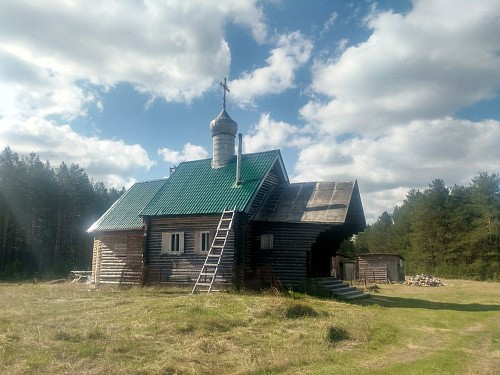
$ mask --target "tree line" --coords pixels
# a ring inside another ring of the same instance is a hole
[[[401,254],[405,260],[405,269],[407,274],[427,273],[449,278],[471,278],[483,280],[491,279],[500,280],[500,176],[496,173],[481,173],[472,179],[468,186],[457,186],[447,187],[442,179],[433,180],[424,191],[410,190],[401,206],[397,206],[391,214],[384,212],[374,224],[368,226],[366,230],[355,238],[354,244],[356,252],[387,253]]]
[[[85,232],[90,226],[125,190],[119,191],[113,188],[109,189],[101,182],[93,182],[82,168],[75,164],[68,166],[64,162],[54,169],[48,161],[43,163],[37,154],[19,155],[7,147],[0,153],[0,279],[24,278],[37,276],[67,276],[69,271],[73,269],[85,270],[90,267],[92,254],[92,237]]]
[[[0,279],[25,278],[35,276],[66,276],[71,269],[87,269],[91,266],[92,248],[92,236],[85,232],[93,224],[125,190],[108,189],[102,182],[93,182],[82,168],[75,164],[68,166],[64,162],[54,169],[49,162],[42,162],[36,154],[19,155],[7,147],[0,154]],[[352,241],[342,245],[341,252],[354,254],[364,252],[401,254],[405,260],[406,274],[429,273],[444,277],[488,279],[500,279],[500,174],[479,173],[467,186],[447,187],[443,180],[435,179],[425,191],[410,190],[401,206],[397,206],[391,214],[384,212],[375,223],[370,225]]]

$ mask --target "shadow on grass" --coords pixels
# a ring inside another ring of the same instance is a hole
[[[370,304],[376,304],[384,307],[393,308],[420,308],[434,310],[449,310],[453,311],[476,312],[496,311],[500,311],[500,305],[482,304],[473,303],[469,304],[438,302],[419,299],[396,297],[388,297],[385,296],[381,297],[373,297],[369,300],[367,300],[363,303]]]

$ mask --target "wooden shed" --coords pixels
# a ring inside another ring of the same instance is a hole
[[[401,282],[405,281],[404,264],[403,258],[399,255],[395,254],[379,254],[369,253],[367,254],[359,255],[358,260],[358,265],[359,279],[377,282]]]

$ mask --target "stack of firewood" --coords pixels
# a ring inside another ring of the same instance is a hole
[[[407,285],[420,286],[444,286],[445,284],[440,280],[432,276],[423,274],[422,274],[411,277],[405,281],[406,286]]]

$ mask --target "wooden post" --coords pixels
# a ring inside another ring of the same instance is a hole
[[[98,244],[97,253],[95,279],[95,287],[98,291],[99,290],[100,284],[101,264],[102,260],[102,246],[100,240]]]
[[[122,269],[120,278],[119,285],[121,288],[123,281],[124,275],[124,271],[126,270]]]

